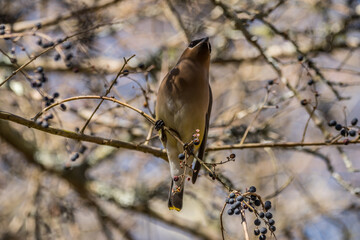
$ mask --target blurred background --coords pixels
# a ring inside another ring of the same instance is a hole
[[[360,1],[354,0],[220,0],[78,0],[0,0],[0,81],[4,82],[17,68],[42,54],[15,74],[0,87],[0,111],[17,115],[29,120],[53,101],[84,95],[104,95],[120,70],[123,71],[108,95],[142,110],[153,117],[157,89],[161,80],[173,66],[190,41],[208,35],[212,46],[210,78],[214,98],[206,162],[222,162],[232,153],[236,154],[235,161],[216,166],[216,173],[233,188],[242,191],[251,186],[256,186],[258,195],[272,202],[277,239],[360,239],[360,208],[359,145],[271,148],[252,148],[219,150],[215,147],[239,143],[248,126],[250,130],[244,143],[289,142],[321,142],[334,139],[343,142],[360,138],[356,136],[341,136],[338,131],[328,125],[328,121],[333,120],[356,131],[357,127],[350,124],[351,119],[360,117]],[[140,151],[111,147],[57,136],[6,120],[0,120],[0,239],[221,239],[219,216],[229,192],[202,169],[197,184],[186,183],[183,211],[168,211],[167,200],[170,178],[168,163],[162,158]],[[139,114],[109,101],[104,101],[85,129],[85,134],[152,147],[157,151],[162,147],[150,123]],[[38,123],[45,131],[49,126],[73,132],[79,132],[99,104],[100,100],[82,99],[57,106],[41,117]],[[229,216],[223,215],[225,239],[245,239],[240,216]],[[246,214],[250,239],[259,239],[253,235],[254,215]]]

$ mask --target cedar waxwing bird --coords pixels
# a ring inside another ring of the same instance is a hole
[[[158,91],[156,109],[156,121],[155,126],[156,130],[160,130],[159,134],[163,145],[166,149],[170,166],[171,178],[171,186],[169,196],[168,206],[170,210],[174,209],[180,211],[182,207],[184,186],[186,175],[192,176],[192,183],[196,181],[201,165],[197,160],[191,168],[193,156],[189,156],[185,153],[186,156],[184,161],[184,146],[180,143],[170,134],[163,129],[164,125],[185,143],[190,143],[194,138],[194,133],[198,140],[196,144],[192,144],[191,149],[193,154],[198,153],[198,158],[203,160],[205,149],[209,125],[209,121],[212,104],[212,95],[209,83],[209,71],[211,47],[208,37],[192,41],[182,54],[176,65],[165,77],[161,83]]]

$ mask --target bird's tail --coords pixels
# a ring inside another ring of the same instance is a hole
[[[168,204],[169,210],[175,210],[179,211],[182,209],[183,201],[184,183],[184,181],[179,180],[175,182],[174,181],[172,178],[171,183],[171,187],[169,193],[169,197]]]

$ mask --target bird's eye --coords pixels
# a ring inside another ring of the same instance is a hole
[[[199,40],[195,40],[191,42],[190,41],[189,47],[192,48],[196,46],[199,42],[201,42],[202,39],[197,39]]]

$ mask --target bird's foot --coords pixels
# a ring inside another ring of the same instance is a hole
[[[164,121],[160,119],[156,121],[155,124],[155,130],[158,131],[162,129],[165,125]]]

